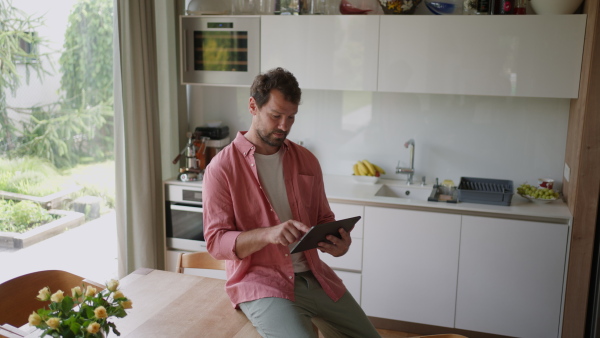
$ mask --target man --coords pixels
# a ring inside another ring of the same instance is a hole
[[[239,132],[233,142],[212,159],[205,172],[203,185],[204,227],[208,251],[217,259],[226,260],[227,276],[226,290],[233,304],[244,312],[263,337],[316,337],[310,318],[318,317],[319,328],[326,337],[379,337],[378,333],[332,269],[319,259],[316,249],[290,255],[290,247],[312,226],[335,220],[326,199],[322,175],[318,161],[308,150],[286,139],[296,116],[301,97],[301,91],[294,76],[284,69],[277,68],[256,77],[251,87],[248,110],[252,115],[252,122],[248,132]],[[322,252],[336,256],[345,255],[351,243],[350,235],[340,228],[341,239],[330,235],[331,244],[322,241],[318,247]]]

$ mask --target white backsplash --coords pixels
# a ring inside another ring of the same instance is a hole
[[[426,176],[428,181],[451,179],[458,183],[461,176],[508,179],[518,185],[524,182],[535,183],[540,176],[555,179],[557,188],[561,188],[570,99],[497,97],[341,91],[303,90],[303,97],[295,123],[288,138],[293,141],[300,141],[317,156],[325,174],[352,175],[352,166],[357,160],[366,159],[377,164],[387,171],[386,178],[405,180],[405,176],[394,173],[399,160],[402,166],[407,166],[410,152],[402,145],[411,138],[415,139],[415,181],[420,182],[422,176]],[[251,122],[251,116],[247,108],[250,88],[195,86],[189,86],[190,108],[190,130],[209,121],[218,120],[229,126],[232,139],[239,130],[247,130]]]

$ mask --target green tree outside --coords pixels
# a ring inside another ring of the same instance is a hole
[[[64,49],[59,60],[61,76],[61,95],[57,102],[42,106],[19,108],[19,113],[29,116],[22,125],[18,139],[6,154],[11,157],[34,156],[49,160],[58,168],[71,168],[79,164],[105,161],[114,157],[113,152],[114,143],[113,130],[114,113],[113,106],[113,13],[112,0],[81,0],[75,4],[69,16],[65,38]],[[3,123],[0,115],[0,126],[9,125],[10,121]]]

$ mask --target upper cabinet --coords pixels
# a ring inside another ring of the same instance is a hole
[[[275,67],[283,67],[294,73],[302,89],[323,89],[373,91],[377,90],[377,77],[379,16],[318,16],[261,16],[261,72],[265,71]]]
[[[523,16],[381,16],[378,91],[417,93],[542,97],[577,98],[578,94],[586,19],[586,15],[529,15]]]
[[[338,15],[334,16],[261,16],[261,72],[279,66],[289,69],[295,74],[302,88],[309,89],[352,90],[413,93],[569,98],[578,98],[578,93],[585,29],[586,15],[471,16],[435,16],[419,15],[411,16],[395,15],[351,16]]]

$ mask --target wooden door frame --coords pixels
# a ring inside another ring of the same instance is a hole
[[[562,337],[585,337],[586,318],[596,226],[600,188],[600,19],[600,8],[597,0],[587,0],[583,8],[587,18],[579,93],[578,99],[571,100],[565,159],[565,163],[570,167],[570,181],[564,180],[563,191],[568,206],[573,216],[570,251],[569,256],[563,323]]]

